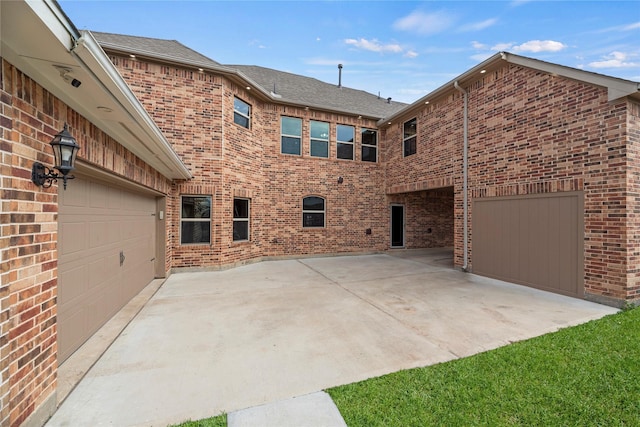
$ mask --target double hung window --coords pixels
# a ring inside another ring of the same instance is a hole
[[[354,151],[355,131],[353,126],[341,125],[337,125],[337,159],[343,159],[354,160]]]
[[[211,240],[211,196],[182,196],[181,201],[181,227],[180,240],[181,244],[209,244]]]
[[[288,117],[283,116],[281,119],[281,153],[288,154],[301,155],[302,120],[298,118]]]
[[[361,160],[369,162],[377,162],[377,131],[369,129],[361,129]]]
[[[325,227],[325,199],[317,196],[308,196],[303,199],[303,227],[308,228],[320,228]]]
[[[329,123],[314,121],[310,121],[310,155],[313,157],[318,157],[329,158]]]
[[[249,241],[249,220],[250,216],[249,203],[248,199],[235,198],[233,202],[233,241]]]
[[[250,128],[250,120],[251,106],[235,96],[234,101],[234,123],[235,123],[248,129]]]
[[[415,154],[417,151],[417,119],[415,118],[404,123],[403,130],[403,147],[404,157]]]

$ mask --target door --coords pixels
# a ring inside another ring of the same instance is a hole
[[[88,178],[76,177],[65,190],[59,189],[58,248],[58,359],[60,364],[79,347],[121,308],[153,279],[155,274],[156,238],[155,196],[134,192],[114,184],[110,184]]]
[[[391,205],[391,247],[404,247],[405,244],[404,239],[405,230],[404,223],[404,205]]]
[[[474,273],[562,294],[582,298],[584,293],[584,267],[583,244],[584,239],[583,210],[583,193],[572,192],[535,195],[505,198],[474,199],[472,219],[472,267]]]

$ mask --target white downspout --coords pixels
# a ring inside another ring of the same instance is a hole
[[[463,240],[463,263],[462,270],[466,272],[468,271],[468,92],[459,86],[458,81],[454,81],[454,87],[463,94],[464,101],[463,120]]]

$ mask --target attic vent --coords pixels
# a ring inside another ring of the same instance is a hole
[[[392,98],[390,97],[387,98],[387,103],[390,104],[391,104],[391,102]]]

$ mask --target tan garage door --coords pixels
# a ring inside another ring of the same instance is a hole
[[[472,267],[474,273],[571,296],[583,297],[583,193],[555,193],[521,197],[476,199],[473,203]]]
[[[103,183],[89,179],[78,177],[70,182],[66,191],[59,190],[58,275],[58,352],[59,362],[64,361],[123,306],[154,278],[155,236],[155,198],[123,189],[116,185]]]

